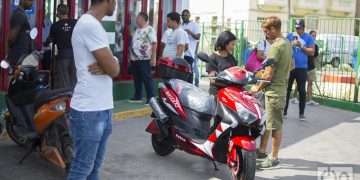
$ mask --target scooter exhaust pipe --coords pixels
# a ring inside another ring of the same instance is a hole
[[[160,105],[160,104],[157,99],[156,97],[152,97],[151,99],[150,97],[149,104],[157,118],[158,119],[162,122],[166,122],[168,119],[168,117]]]
[[[155,121],[162,135],[166,137],[167,136],[169,135],[168,129],[166,123],[168,121],[168,117],[160,105],[160,104],[156,97],[152,97],[151,99],[150,97],[149,104],[151,108],[152,108],[153,112],[157,118]]]

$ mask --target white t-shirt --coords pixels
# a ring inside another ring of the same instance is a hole
[[[179,27],[171,32],[167,38],[166,43],[166,45],[163,52],[163,57],[169,57],[176,58],[177,48],[177,46],[181,44],[184,45],[186,44],[187,40],[188,39],[187,34],[183,29]],[[184,52],[181,57],[182,59],[184,56]]]
[[[130,60],[149,60],[151,59],[152,51],[152,43],[156,43],[157,39],[156,32],[154,28],[148,25],[148,26],[141,28],[137,28],[134,34],[132,41],[131,47],[132,47],[130,55]]]
[[[189,45],[187,51],[185,53],[186,56],[191,56],[193,58],[195,57],[196,45],[197,47],[198,40],[194,39],[191,35],[187,34],[188,36],[189,41]],[[200,34],[200,29],[197,23],[193,22],[188,22],[190,23],[182,23],[181,26],[184,30],[187,29],[189,29],[191,31],[195,34]]]
[[[264,51],[263,56],[267,56],[269,52],[269,51],[271,44],[266,40],[264,39],[260,41],[257,48],[259,50]]]
[[[113,107],[113,94],[112,90],[113,86],[112,78],[107,75],[93,75],[88,72],[88,66],[96,62],[97,61],[91,52],[105,47],[109,48],[109,43],[107,34],[101,23],[91,15],[84,13],[78,21],[73,31],[72,42],[75,64],[77,71],[77,82],[71,102],[70,107],[78,111],[98,111],[112,109]]]
[[[161,39],[161,42],[166,44],[167,39],[170,34],[171,34],[172,30],[171,28],[167,28],[164,32]]]

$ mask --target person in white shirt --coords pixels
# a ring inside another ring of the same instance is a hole
[[[177,57],[184,58],[185,46],[188,38],[186,33],[180,26],[180,16],[181,15],[176,12],[172,12],[168,14],[167,15],[167,27],[172,29],[172,31],[169,35],[166,41],[166,45],[163,52],[163,57],[170,57],[175,58]]]
[[[256,54],[258,59],[262,61],[266,59],[269,52],[270,47],[273,42],[273,41],[266,37],[265,37],[258,43],[257,50],[257,54]]]
[[[187,32],[188,37],[189,41],[189,45],[188,48],[185,53],[184,58],[190,65],[192,67],[193,67],[194,59],[196,55],[197,44],[200,38],[200,29],[198,24],[190,21],[190,11],[186,9],[182,11],[182,18],[183,22],[181,25],[185,32]],[[192,84],[193,82],[193,74],[192,72],[189,76],[187,81]]]
[[[74,145],[74,157],[68,175],[68,180],[92,179],[99,180],[100,169],[104,162],[108,139],[112,131],[112,127],[113,91],[112,93],[113,85],[112,78],[118,76],[119,72],[119,64],[116,58],[114,58],[109,46],[108,36],[101,22],[104,16],[111,16],[115,10],[116,0],[92,0],[90,9],[86,14],[82,15],[75,26],[71,40],[74,54],[75,65],[77,70],[77,76],[78,80],[76,84],[70,106],[70,136],[72,137]]]
[[[130,55],[130,61],[132,70],[131,71],[134,77],[135,94],[134,97],[129,100],[131,102],[142,102],[142,83],[144,83],[147,94],[147,100],[144,105],[148,105],[149,99],[154,96],[153,87],[153,81],[151,75],[151,65],[155,60],[156,56],[157,38],[155,29],[148,24],[148,16],[145,12],[140,12],[136,18],[136,22],[138,27],[135,31],[134,35],[132,39]]]

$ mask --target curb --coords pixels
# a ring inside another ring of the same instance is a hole
[[[148,108],[144,108],[133,110],[121,112],[117,112],[113,114],[113,120],[116,121],[120,121],[131,118],[135,117],[142,116],[150,115],[152,112],[151,108],[149,106]]]

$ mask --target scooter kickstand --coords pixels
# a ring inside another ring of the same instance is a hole
[[[38,144],[38,142],[35,142],[33,146],[22,158],[18,163],[19,164],[20,164],[34,151],[35,151],[36,148]]]
[[[219,170],[214,160],[212,160],[214,166],[214,170],[216,171],[220,171]]]

